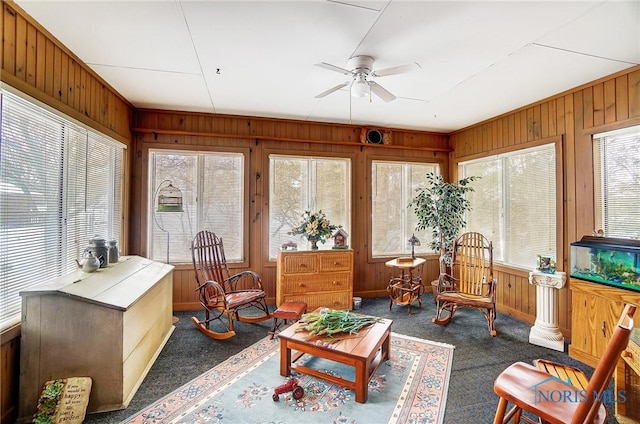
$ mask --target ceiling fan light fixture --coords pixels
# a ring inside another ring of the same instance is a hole
[[[368,97],[370,94],[370,89],[369,85],[363,75],[359,75],[354,81],[351,87],[351,96],[361,98]]]

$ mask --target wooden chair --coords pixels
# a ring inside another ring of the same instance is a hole
[[[544,423],[555,424],[589,424],[606,422],[606,409],[602,402],[622,352],[627,346],[634,324],[633,317],[637,306],[626,304],[616,328],[585,390],[567,382],[560,377],[546,372],[537,367],[521,362],[517,362],[510,366],[497,377],[494,384],[494,391],[500,398],[493,424],[526,422],[532,424]],[[522,413],[526,411],[540,420],[534,420]],[[514,405],[507,413],[506,411],[509,401]]]
[[[192,242],[192,256],[199,298],[201,304],[205,310],[205,321],[200,321],[195,317],[190,318],[200,331],[213,339],[226,339],[235,335],[234,326],[234,320],[245,322],[259,322],[271,318],[266,301],[266,295],[260,278],[254,271],[244,271],[230,276],[222,240],[212,232],[207,230],[198,232]],[[210,323],[215,320],[221,322],[227,331],[217,332],[210,328]],[[258,310],[258,315],[240,315],[240,311],[244,310],[252,308]]]
[[[491,336],[496,336],[496,332],[494,323],[496,315],[495,300],[496,281],[493,276],[492,243],[481,234],[476,232],[468,232],[461,235],[453,244],[451,274],[440,274],[434,295],[437,306],[436,317],[432,318],[433,323],[440,325],[447,325],[451,320],[459,307],[471,307],[480,310],[486,318]]]

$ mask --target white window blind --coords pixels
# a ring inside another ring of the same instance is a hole
[[[475,231],[483,234],[492,242],[494,251],[494,260],[503,260],[504,242],[503,232],[504,212],[503,164],[503,160],[496,157],[464,164],[464,177],[473,176],[481,177],[473,182],[474,191],[466,193],[467,199],[471,202],[472,211],[467,214],[467,226],[465,231]]]
[[[510,153],[481,159],[460,164],[463,177],[480,176],[474,183],[474,191],[467,194],[472,207],[467,218],[467,231],[479,231],[494,243],[494,260],[505,264],[523,268],[535,267],[538,254],[556,255],[556,169],[555,144],[548,144],[543,146],[520,150]]]
[[[269,257],[272,261],[277,258],[278,252],[282,244],[291,241],[298,243],[299,248],[310,248],[301,237],[286,234],[293,228],[297,226],[305,210],[316,212],[321,209],[333,225],[342,225],[344,230],[350,234],[351,197],[351,164],[349,159],[333,158],[300,157],[276,155],[270,155],[269,204]],[[332,246],[332,240],[326,244]]]
[[[372,178],[372,257],[385,257],[411,254],[411,246],[407,243],[414,233],[420,241],[420,245],[415,246],[415,253],[425,254],[431,252],[429,247],[431,235],[431,230],[416,231],[417,218],[413,209],[408,207],[416,194],[416,189],[426,186],[426,175],[431,172],[439,174],[439,166],[435,164],[428,164],[408,162],[398,162],[374,160],[371,168]]]
[[[629,238],[640,239],[640,175],[640,125],[629,128],[594,136],[594,168],[595,206],[596,226],[603,229],[607,237]]]
[[[14,94],[2,90],[1,97],[0,189],[0,330],[19,320],[21,307],[20,291],[77,269],[75,259],[80,258],[90,239],[96,235],[109,239],[120,240],[122,145],[85,129],[68,120]]]
[[[245,214],[245,159],[243,153],[211,152],[174,152],[163,150],[150,152],[150,161],[149,230],[149,257],[155,260],[166,261],[173,263],[188,263],[192,262],[191,251],[191,242],[198,231],[206,229],[212,231],[223,239],[226,259],[230,262],[244,262],[244,230],[243,225]],[[157,207],[157,199],[158,191],[170,183],[182,192],[183,212],[158,212]]]

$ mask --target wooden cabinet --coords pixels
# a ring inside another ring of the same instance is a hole
[[[19,417],[30,417],[35,411],[40,393],[45,382],[52,379],[71,377],[91,377],[93,381],[87,412],[100,412],[126,408],[174,329],[172,322],[172,266],[136,256],[122,257],[118,263],[90,274],[77,271],[21,292],[22,300]]]
[[[570,279],[570,287],[572,298],[571,329],[571,343],[569,347],[569,355],[574,358],[592,367],[596,366],[605,349],[618,321],[625,304],[630,303],[640,306],[640,293],[576,279]],[[640,327],[640,319],[635,318],[635,327]]]
[[[307,303],[307,310],[311,311],[319,307],[328,307],[334,309],[348,310],[352,309],[353,286],[353,250],[313,250],[311,251],[281,251],[278,258],[277,271],[276,300],[278,306],[286,301],[302,301]]]

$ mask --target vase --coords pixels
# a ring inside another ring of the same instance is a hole
[[[318,243],[318,241],[314,239],[310,239],[312,240],[309,240],[311,244],[311,249],[313,250],[317,250],[318,248],[317,241]]]

